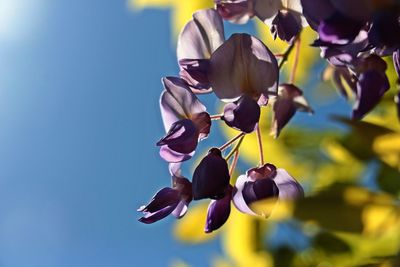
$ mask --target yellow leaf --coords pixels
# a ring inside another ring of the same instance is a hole
[[[206,220],[208,204],[207,202],[202,202],[198,204],[190,206],[186,215],[182,218],[176,222],[174,229],[174,234],[177,239],[183,242],[188,243],[200,243],[208,241],[214,237],[215,233],[206,234],[204,231],[204,227]]]
[[[129,6],[134,9],[153,8],[155,7],[160,8],[170,8],[172,12],[171,16],[171,20],[173,32],[174,36],[176,37],[186,23],[192,18],[192,14],[196,11],[201,9],[213,7],[213,0],[187,0],[183,1],[177,0],[129,0]]]

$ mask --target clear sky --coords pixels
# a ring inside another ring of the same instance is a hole
[[[158,188],[169,184],[167,165],[159,159],[155,143],[163,133],[158,104],[162,76],[176,74],[176,61],[170,39],[169,11],[149,11],[135,13],[127,9],[126,1],[95,0],[68,0],[63,1],[41,0],[1,0],[0,5],[0,100],[0,267],[147,266],[167,266],[173,259],[180,258],[194,262],[218,253],[218,245],[190,247],[173,241],[171,230],[173,218],[151,226],[138,224],[136,209],[149,200]]]
[[[220,253],[218,242],[197,246],[182,245],[173,240],[171,230],[173,218],[150,226],[138,224],[136,208],[148,201],[159,188],[169,184],[167,164],[161,161],[154,145],[163,133],[157,100],[161,91],[160,77],[177,73],[176,61],[171,39],[169,12],[152,10],[136,13],[129,10],[124,0],[0,0],[0,267],[157,266],[167,266],[173,259],[180,258],[196,264]]]

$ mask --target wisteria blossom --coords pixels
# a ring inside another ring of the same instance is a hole
[[[179,78],[171,77],[167,77],[162,80],[165,89],[161,95],[160,102],[161,113],[163,120],[165,129],[168,133],[156,144],[160,147],[160,154],[162,158],[169,162],[179,162],[187,160],[191,158],[199,140],[206,138],[209,134],[211,123],[210,117],[206,111],[206,107],[200,102],[184,81]]]
[[[283,169],[277,168],[271,164],[264,164],[266,165],[248,170],[245,175],[239,176],[234,187],[233,200],[235,207],[244,213],[252,215],[259,215],[265,217],[269,217],[271,212],[270,207],[272,206],[268,205],[266,210],[253,210],[251,205],[259,201],[270,199],[272,201],[276,201],[279,199],[294,199],[303,197],[304,193],[300,184]]]

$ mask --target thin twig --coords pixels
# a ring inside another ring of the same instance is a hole
[[[219,150],[223,151],[224,150],[231,145],[238,139],[245,135],[244,131],[243,133],[242,131],[241,133],[230,140],[220,147]]]
[[[259,152],[260,160],[260,164],[261,166],[264,165],[264,160],[263,149],[262,138],[261,131],[259,125],[260,124],[257,124],[256,129],[257,138],[258,142]]]
[[[234,153],[234,157],[231,165],[230,168],[229,173],[231,177],[236,167],[238,161],[239,155],[239,151],[237,148]]]
[[[235,146],[230,152],[225,159],[226,159],[227,162],[234,154],[236,150],[237,151],[240,147],[243,140],[245,136],[244,134],[239,140],[237,144]]]
[[[283,64],[287,61],[290,54],[293,49],[296,42],[300,35],[300,32],[296,38],[295,36],[295,39],[291,45],[290,43],[290,45],[287,49],[282,55],[281,61],[280,61],[278,66],[279,70],[282,68]]]
[[[301,41],[300,36],[295,40],[295,46],[296,48],[295,52],[295,56],[293,65],[289,81],[289,83],[294,83],[297,69],[298,63],[299,62],[300,48]]]

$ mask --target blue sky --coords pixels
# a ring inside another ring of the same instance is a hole
[[[136,208],[148,201],[158,188],[169,185],[167,165],[159,159],[158,152],[154,145],[163,133],[158,104],[161,76],[176,75],[177,71],[175,55],[170,36],[169,12],[152,10],[136,13],[128,10],[125,1],[95,0],[65,0],[61,1],[41,0],[4,0],[0,5],[0,110],[0,267],[97,266],[167,266],[172,260],[180,258],[193,263],[198,263],[221,253],[216,241],[210,245],[190,246],[180,244],[173,240],[171,229],[173,222],[171,218],[151,226],[138,224]],[[217,140],[222,142],[221,136],[217,134]]]
[[[0,28],[0,256],[0,267],[98,266],[167,266],[173,259],[181,258],[195,263],[218,253],[218,246],[185,246],[174,241],[171,233],[172,219],[150,226],[138,224],[136,208],[148,201],[158,188],[169,184],[167,165],[159,159],[154,143],[164,133],[159,115],[158,100],[161,90],[160,77],[176,74],[176,62],[170,38],[168,11],[146,11],[138,14],[128,10],[124,1],[94,0],[87,1],[7,0],[10,18],[3,19],[8,25],[4,31]]]

